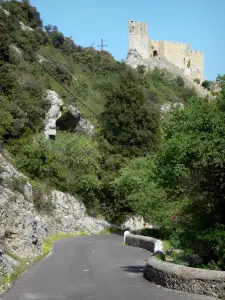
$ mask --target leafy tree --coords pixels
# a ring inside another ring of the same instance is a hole
[[[155,167],[154,160],[150,157],[145,158],[138,158],[132,161],[126,166],[121,169],[117,177],[111,184],[114,190],[118,191],[120,197],[115,199],[109,206],[112,206],[112,211],[116,205],[117,207],[117,215],[127,217],[127,215],[141,215],[147,220],[155,224],[161,226],[164,222],[164,218],[165,210],[168,210],[168,205],[166,208],[166,197],[165,192],[161,188],[157,186],[157,182],[155,176]],[[122,211],[119,209],[122,208]]]
[[[146,95],[144,88],[140,85],[138,76],[133,70],[128,69],[121,72],[118,77],[118,81],[111,84],[105,89],[105,95],[106,99],[105,110],[102,116],[103,124],[102,134],[113,147],[113,151],[124,155],[130,157],[144,155],[155,150],[157,147],[159,140],[159,115],[154,106],[150,107],[147,102]]]
[[[168,122],[165,128],[165,142],[161,151],[158,155],[158,179],[161,185],[166,191],[171,202],[182,204],[180,208],[180,212],[177,216],[177,227],[180,244],[187,249],[194,251],[203,256],[206,261],[213,259],[223,268],[225,267],[225,260],[221,260],[217,253],[223,253],[224,258],[225,252],[220,248],[221,242],[215,238],[209,237],[209,232],[213,235],[218,230],[218,226],[225,226],[225,212],[224,207],[225,191],[224,187],[225,173],[224,169],[225,157],[224,147],[225,143],[224,132],[225,128],[224,121],[224,113],[220,111],[217,103],[209,103],[206,101],[195,99],[186,106],[185,110],[177,110]]]

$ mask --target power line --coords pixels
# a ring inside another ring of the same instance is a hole
[[[0,27],[18,44],[22,50],[26,52],[43,70],[50,76],[61,86],[72,96],[86,108],[94,115],[98,118],[100,117],[93,111],[76,96],[68,89],[53,75],[33,56],[27,49],[25,49],[23,45],[22,46],[20,42],[16,41],[18,40],[0,23]]]
[[[106,48],[107,46],[108,45],[104,45],[104,42],[102,37],[101,41],[101,45],[96,46],[99,47],[101,47],[101,51],[103,51],[105,46]]]

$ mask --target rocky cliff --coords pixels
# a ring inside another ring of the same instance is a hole
[[[35,204],[35,197],[37,197],[34,191],[34,187],[29,182],[28,178],[21,173],[9,162],[9,158],[5,152],[0,153],[0,249],[0,269],[6,269],[6,271],[10,271],[16,262],[9,256],[3,253],[12,253],[21,257],[32,257],[41,254],[42,249],[41,245],[43,240],[50,234],[56,234],[61,232],[76,233],[79,231],[83,231],[89,234],[97,233],[111,226],[110,224],[103,220],[93,218],[86,215],[86,210],[84,205],[71,195],[55,190],[51,191],[48,195],[38,195],[47,203],[52,203],[53,211],[48,213],[42,210],[38,210]]]

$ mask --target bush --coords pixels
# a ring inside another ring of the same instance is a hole
[[[184,87],[185,83],[184,84],[184,80],[181,76],[177,76],[177,82],[178,86],[183,87]]]
[[[141,215],[147,220],[156,224],[160,224],[163,218],[164,204],[165,195],[162,189],[159,188],[155,180],[155,167],[153,159],[149,157],[145,158],[139,158],[132,161],[126,166],[119,171],[119,173],[113,182],[110,183],[113,190],[117,192],[117,197],[115,197],[114,201],[110,200],[109,207],[116,212],[118,218],[122,216],[126,217],[129,215]],[[117,208],[117,211],[114,209]]]
[[[206,80],[202,82],[202,87],[206,88],[204,89],[209,89],[210,87],[210,81]]]
[[[40,137],[38,137],[32,141],[28,142],[21,148],[19,153],[17,153],[15,162],[18,167],[29,175],[33,179],[39,179],[45,181],[51,186],[59,189],[63,191],[72,193],[74,195],[79,194],[83,199],[88,208],[93,205],[93,201],[97,201],[94,192],[99,186],[100,182],[98,178],[100,155],[97,148],[97,144],[88,137],[84,135],[62,132],[57,134],[56,140],[47,141]]]
[[[184,109],[175,111],[168,123],[165,129],[165,141],[161,151],[159,152],[157,160],[158,178],[161,186],[167,191],[168,200],[177,210],[173,216],[169,215],[164,216],[171,218],[171,225],[175,230],[172,231],[177,235],[178,244],[183,247],[199,254],[207,261],[212,259],[224,269],[223,252],[221,255],[220,244],[223,239],[222,230],[218,230],[216,224],[223,227],[225,223],[225,216],[223,210],[225,192],[223,183],[225,154],[223,150],[225,141],[224,136],[225,125],[224,124],[224,117],[215,102],[211,103],[195,99],[195,101],[190,102]]]
[[[193,82],[198,83],[196,84],[200,84],[200,79],[199,78],[195,78],[194,80],[193,78]]]

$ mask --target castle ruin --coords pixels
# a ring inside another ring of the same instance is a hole
[[[137,67],[139,65],[145,65],[151,69],[155,67],[168,69],[169,71],[185,78],[191,81],[198,78],[201,82],[205,80],[204,73],[204,55],[203,51],[192,51],[189,44],[170,41],[165,41],[153,40],[148,37],[148,28],[147,24],[140,21],[136,22],[132,20],[129,23],[129,50],[127,59],[127,63],[133,67]]]

